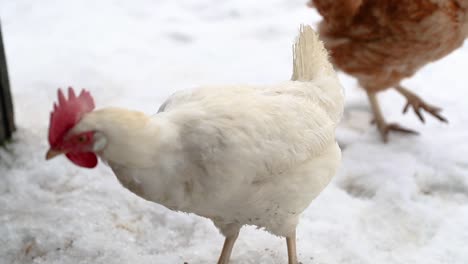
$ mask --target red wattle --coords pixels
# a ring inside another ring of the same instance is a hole
[[[75,164],[82,167],[89,168],[93,168],[97,166],[98,160],[96,154],[95,154],[91,152],[86,152],[84,153],[68,153],[66,154],[67,158]]]

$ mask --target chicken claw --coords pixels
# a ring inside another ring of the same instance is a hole
[[[403,109],[403,114],[407,113],[410,106],[412,107],[414,112],[418,117],[422,123],[425,123],[425,120],[421,112],[421,109],[424,110],[442,122],[448,123],[448,120],[439,113],[442,109],[438,107],[430,105],[425,102],[418,96],[407,89],[399,85],[394,88],[407,99],[407,103]]]
[[[379,131],[381,135],[383,141],[386,143],[388,142],[388,135],[391,131],[409,134],[415,135],[419,134],[418,132],[401,126],[399,124],[393,123],[387,124],[380,110],[380,108],[377,99],[376,94],[371,92],[367,92],[373,113],[374,113],[374,118],[372,121],[373,124],[376,124]]]
[[[406,128],[396,123],[393,123],[387,124],[384,122],[379,124],[379,122],[377,122],[377,126],[379,130],[383,140],[386,144],[388,141],[388,135],[390,131],[398,132],[407,134],[418,135],[419,133],[417,131]]]

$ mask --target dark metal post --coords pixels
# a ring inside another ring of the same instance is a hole
[[[5,140],[10,138],[15,129],[14,120],[13,107],[10,89],[7,68],[6,58],[1,27],[0,23],[0,143],[3,143]]]

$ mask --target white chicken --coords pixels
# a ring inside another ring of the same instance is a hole
[[[343,111],[343,90],[331,65],[328,60],[327,53],[315,32],[308,26],[301,26],[300,33],[293,48],[294,54],[292,80],[277,85],[260,87],[242,86],[204,87],[174,94],[162,105],[158,114],[150,116],[140,112],[117,108],[107,108],[93,111],[94,103],[89,92],[83,91],[77,97],[70,87],[68,100],[59,89],[58,101],[51,115],[49,134],[50,147],[45,159],[50,159],[60,154],[66,154],[71,161],[80,166],[91,168],[97,165],[97,156],[108,163],[122,185],[143,198],[163,205],[172,210],[193,213],[210,219],[226,238],[218,264],[228,264],[233,247],[242,225],[252,225],[262,228],[278,236],[286,237],[289,263],[297,264],[295,237],[299,216],[330,181],[340,164],[341,152],[335,140],[335,129]]]

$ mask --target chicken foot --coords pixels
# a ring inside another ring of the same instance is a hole
[[[414,112],[418,117],[422,123],[425,123],[425,120],[421,112],[421,109],[424,110],[442,122],[448,123],[448,120],[438,113],[443,109],[438,107],[428,104],[421,99],[421,98],[404,87],[399,85],[394,88],[407,99],[407,103],[403,109],[403,115],[407,112],[410,106],[412,107]]]
[[[226,237],[220,257],[217,263],[218,264],[228,264],[230,259],[234,244],[238,237],[239,233],[239,231],[233,235]],[[296,232],[294,231],[290,236],[286,237],[287,248],[288,256],[288,264],[298,264],[297,258],[296,247]]]
[[[288,264],[298,264],[297,258],[296,247],[296,233],[294,230],[294,233],[286,238],[287,247],[288,255]]]
[[[239,233],[239,231],[238,230],[235,234],[230,236],[226,237],[223,247],[220,257],[218,261],[218,264],[228,264],[231,256],[232,250],[236,240],[237,240]]]
[[[375,92],[371,92],[367,91],[367,93],[369,100],[374,116],[374,121],[382,137],[382,139],[385,143],[388,142],[388,135],[390,131],[398,132],[402,133],[411,134],[419,134],[416,131],[403,127],[398,124],[394,123],[387,124],[382,114]]]

